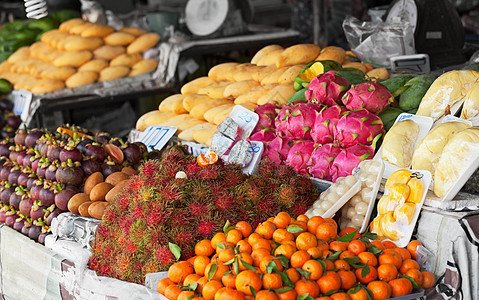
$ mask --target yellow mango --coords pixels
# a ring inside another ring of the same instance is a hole
[[[398,222],[405,225],[409,225],[411,222],[415,212],[416,207],[415,203],[406,202],[400,206],[396,207],[394,211],[394,215],[393,216],[396,220]]]
[[[400,183],[393,185],[389,190],[389,198],[393,201],[397,203],[404,203],[408,198],[410,194],[410,188],[407,184]]]
[[[394,185],[399,183],[406,184],[407,184],[410,179],[410,177],[412,174],[412,172],[408,170],[404,169],[401,169],[394,172],[389,176],[385,185],[385,189],[389,189]]]
[[[410,187],[410,192],[409,196],[406,201],[409,202],[415,203],[419,203],[423,200],[422,199],[424,188],[420,179],[415,178],[411,178],[408,183],[409,189]]]

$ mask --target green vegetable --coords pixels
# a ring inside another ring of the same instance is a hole
[[[32,29],[36,29],[40,31],[44,32],[57,28],[59,24],[58,21],[51,17],[48,16],[40,19],[36,19],[32,20],[28,23],[27,28]]]
[[[70,10],[60,10],[49,15],[59,23],[62,23],[70,19],[76,18],[80,18],[82,16],[81,15],[78,11]]]
[[[404,112],[401,109],[393,107],[389,107],[384,111],[377,116],[382,120],[385,130],[388,131],[393,125],[395,121],[400,114]]]
[[[1,78],[0,79],[0,95],[2,95],[9,94],[13,89],[13,85],[8,80]]]
[[[348,80],[351,84],[358,84],[367,81],[365,78],[365,74],[361,71],[357,69],[353,68],[345,68],[342,70],[338,70],[339,75],[343,77]]]
[[[304,88],[298,91],[290,97],[290,98],[287,102],[287,104],[298,101],[306,101],[305,94],[305,93],[307,90],[307,88]]]
[[[383,81],[381,81],[381,84],[385,85],[391,93],[393,96],[397,97],[402,91],[403,90],[399,91],[407,82],[416,76],[417,75],[411,74],[404,74],[396,76]]]
[[[406,83],[404,87],[410,87],[401,94],[399,100],[399,108],[405,111],[410,111],[418,108],[421,101],[425,94],[436,78],[435,76],[428,74],[423,74],[425,75],[420,75],[413,78]]]

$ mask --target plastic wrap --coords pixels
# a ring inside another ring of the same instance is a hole
[[[427,170],[434,174],[436,166],[442,153],[444,147],[453,134],[469,127],[468,124],[460,122],[445,122],[447,123],[442,123],[432,129],[424,139],[420,141],[415,150],[412,159],[412,168],[416,169]]]
[[[479,166],[479,127],[471,127],[453,135],[445,146],[435,170],[434,193],[445,201],[452,200],[460,189]]]
[[[384,22],[363,22],[351,16],[347,16],[343,22],[343,28],[349,44],[352,50],[361,60],[366,61],[372,64],[386,67],[390,67],[390,58],[395,56],[415,54],[414,35],[412,26],[409,22],[400,20],[394,23]]]
[[[450,114],[455,115],[464,101],[464,97],[469,90],[479,78],[479,72],[471,70],[453,70],[445,73],[437,78],[430,87],[424,96],[418,108],[417,115],[428,116],[436,120],[442,117],[446,114]]]
[[[369,224],[369,219],[374,208],[375,202],[380,184],[381,184],[382,175],[384,170],[384,166],[383,161],[367,160],[360,163],[358,167],[354,171],[356,175],[361,183],[361,190],[348,201],[341,209],[340,228],[351,227],[357,229],[361,233],[365,232]]]
[[[74,241],[78,243],[83,247],[90,249],[91,243],[94,239],[97,226],[99,225],[101,221],[95,219],[82,217],[79,215],[68,212],[60,214],[57,218],[53,218],[51,228],[53,236],[55,239],[59,238]]]

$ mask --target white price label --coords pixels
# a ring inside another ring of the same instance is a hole
[[[240,139],[244,139],[249,137],[259,120],[259,116],[255,113],[251,111],[240,105],[236,105],[233,109],[229,116],[243,129],[243,133]]]
[[[264,146],[262,142],[256,141],[250,141],[251,145],[251,147],[249,147],[248,152],[252,152],[253,156],[252,160],[248,165],[243,168],[243,173],[250,175],[254,173],[256,169],[256,168],[260,161],[264,150]]]
[[[12,92],[14,104],[14,108],[13,109],[14,113],[21,116],[22,121],[26,121],[28,117],[29,111],[30,113],[30,106],[32,98],[32,93],[28,91],[24,90],[14,90]]]
[[[177,127],[167,126],[154,125],[149,127],[141,134],[140,139],[141,142],[144,143],[149,151],[152,149],[161,150],[166,144],[174,134],[177,130]]]

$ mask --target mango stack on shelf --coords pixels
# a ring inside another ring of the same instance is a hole
[[[106,81],[121,78],[127,76],[134,76],[153,71],[157,67],[158,61],[153,59],[144,60],[141,53],[156,45],[160,37],[154,33],[150,33],[138,28],[121,28],[117,31],[110,26],[87,22],[77,18],[63,22],[58,29],[54,29],[44,33],[39,41],[29,46],[21,47],[0,64],[0,78],[5,78],[14,84],[14,88],[28,90],[35,94],[45,93],[64,88],[72,88],[96,82]]]

